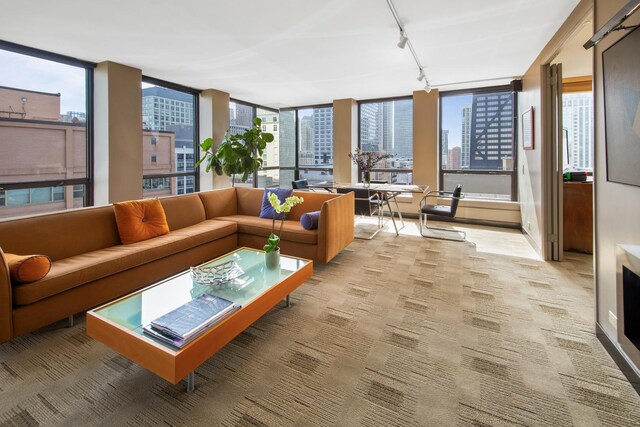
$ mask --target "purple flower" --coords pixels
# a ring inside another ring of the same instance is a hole
[[[349,154],[349,156],[353,162],[363,174],[369,174],[374,166],[379,162],[384,159],[393,157],[394,155],[380,151],[363,151],[359,149],[361,148],[356,148],[355,152]]]

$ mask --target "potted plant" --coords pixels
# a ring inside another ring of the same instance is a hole
[[[348,155],[356,166],[357,165],[359,170],[362,175],[364,184],[367,188],[370,184],[371,169],[381,160],[393,157],[394,155],[380,151],[363,151],[359,148],[356,148],[355,152]]]
[[[263,248],[265,252],[265,261],[267,269],[274,269],[279,266],[280,256],[280,250],[279,246],[280,238],[286,216],[286,214],[290,212],[293,206],[303,203],[304,199],[302,197],[294,196],[287,197],[282,204],[280,200],[276,194],[269,192],[268,195],[268,200],[274,211],[272,222],[272,232],[268,238],[267,243]],[[281,223],[277,235],[275,229],[276,219],[280,219]]]
[[[266,132],[262,132],[261,126],[262,120],[258,118],[253,118],[253,127],[240,134],[230,135],[228,130],[221,143],[214,149],[214,142],[212,138],[205,139],[200,145],[204,155],[195,165],[196,168],[205,161],[207,173],[213,169],[217,175],[229,175],[233,187],[235,183],[234,175],[241,175],[242,182],[246,182],[248,178],[261,168],[263,160],[263,153],[268,143],[274,140],[273,134]]]

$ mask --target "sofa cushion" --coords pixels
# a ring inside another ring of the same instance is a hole
[[[6,253],[5,257],[8,264],[11,278],[14,283],[30,283],[44,278],[51,269],[51,259],[45,255],[19,255]]]
[[[237,201],[235,187],[220,189],[202,192],[198,193],[204,207],[207,219],[214,219],[219,217],[237,214]]]
[[[260,213],[262,201],[264,194],[264,189],[258,188],[235,187],[236,194],[237,208],[236,215],[248,215],[257,217]]]
[[[286,214],[282,212],[280,213],[276,213],[274,208],[271,204],[269,197],[270,194],[274,194],[278,199],[281,205],[286,201],[286,199],[292,195],[293,191],[292,189],[280,188],[265,188],[262,200],[261,209],[259,216],[261,218],[272,219],[274,218],[278,220],[282,219]]]
[[[172,231],[180,229],[197,224],[207,219],[205,213],[205,209],[200,198],[197,194],[188,194],[186,195],[164,197],[159,199],[164,209],[169,227]]]
[[[42,280],[29,284],[17,285],[13,287],[13,299],[15,305],[24,305],[32,303],[67,290],[138,266],[236,233],[237,225],[233,222],[213,220],[208,220],[195,225],[171,232],[165,235],[128,245],[120,245],[80,255],[54,262],[50,273]]]
[[[162,204],[156,199],[148,199],[114,203],[113,207],[120,237],[123,244],[131,244],[169,233],[169,228]]]
[[[218,218],[221,220],[237,222],[239,233],[255,235],[264,237],[266,244],[266,239],[272,231],[272,220],[260,218],[248,215],[235,215]],[[288,241],[309,244],[318,244],[318,230],[305,230],[298,221],[285,220],[281,237],[282,241]],[[276,221],[276,226],[279,226],[280,221]]]
[[[314,211],[316,212],[311,212],[303,214],[300,219],[301,224],[304,229],[309,230],[317,229],[318,227],[320,215],[320,211]]]
[[[36,253],[48,255],[53,262],[80,254],[110,247],[120,243],[114,212],[112,206],[100,206],[83,208],[47,214],[14,219],[0,220],[0,247],[6,252],[17,254],[31,254]]]

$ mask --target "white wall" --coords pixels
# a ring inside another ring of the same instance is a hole
[[[606,163],[603,85],[601,56],[603,51],[628,32],[620,31],[611,34],[598,44],[595,49],[594,88],[595,123],[595,170],[594,174],[595,196],[595,241],[597,308],[597,320],[613,341],[617,342],[615,325],[609,322],[609,310],[617,315],[618,309],[616,305],[615,244],[640,244],[640,187],[615,183],[606,181]],[[628,0],[595,0],[595,20],[596,28],[600,28],[622,7],[626,4]],[[625,21],[626,26],[636,25],[640,23],[640,11]]]

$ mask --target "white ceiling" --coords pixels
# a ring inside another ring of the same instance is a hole
[[[213,88],[228,92],[235,98],[273,107],[293,106],[326,103],[342,98],[367,99],[410,94],[424,85],[417,81],[418,70],[408,49],[396,48],[399,32],[385,0],[274,0],[269,2],[257,0],[216,1],[206,0],[120,0],[98,1],[76,0],[32,0],[3,2],[0,18],[0,39],[96,62],[110,60],[142,69],[145,75],[200,89]],[[508,82],[510,78],[522,75],[577,4],[575,0],[393,0],[399,15],[433,86],[442,90]],[[497,78],[507,79],[457,85],[451,83]]]

